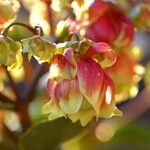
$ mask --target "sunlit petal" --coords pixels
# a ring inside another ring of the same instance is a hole
[[[62,110],[64,114],[69,114],[76,113],[80,108],[81,104],[83,100],[83,96],[80,92],[79,89],[78,80],[76,79],[74,80],[65,80],[63,81],[57,85],[55,93],[57,98],[59,99],[59,105]]]
[[[119,113],[118,114],[119,110],[118,111],[118,112],[116,110],[117,108],[115,106],[116,103],[114,97],[115,91],[113,82],[110,77],[106,74],[104,74],[104,78],[101,91],[101,96],[103,100],[102,99],[102,103],[100,107],[100,115],[98,116],[102,117],[106,117],[104,118],[110,117],[114,115],[116,115],[116,111],[117,112],[117,115],[121,115],[121,112]]]
[[[107,67],[111,66],[115,63],[116,59],[116,57],[115,53],[108,44],[103,42],[98,42],[100,43],[93,43],[92,45],[87,52],[85,56],[86,57],[92,57],[96,59],[103,67]]]
[[[93,60],[91,59],[82,59],[77,62],[78,70],[77,75],[79,82],[79,87],[82,94],[86,97],[90,104],[94,107],[95,111],[99,114],[99,110],[100,111],[98,106],[100,105],[101,101],[99,101],[99,99],[100,91],[103,79],[103,70],[100,65]]]
[[[69,48],[65,50],[64,56],[60,54],[58,54],[53,57],[52,62],[50,68],[50,79],[60,79],[58,78],[65,79],[70,79],[75,78],[77,70],[76,64],[74,59],[73,57],[73,53],[72,49],[69,49]]]

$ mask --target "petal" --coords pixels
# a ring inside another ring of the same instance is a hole
[[[71,114],[75,113],[79,110],[83,100],[83,96],[80,92],[79,89],[78,80],[76,79],[74,80],[64,80],[60,83],[57,86],[55,91],[55,95],[58,100],[59,98],[59,105],[62,110],[64,114]]]
[[[86,57],[92,57],[96,59],[103,67],[107,67],[111,66],[115,63],[116,59],[116,57],[115,53],[108,44],[103,42],[98,42],[100,43],[93,43],[92,45],[87,52],[85,56]]]
[[[91,107],[91,103],[90,105],[89,103],[85,97],[84,98],[80,109],[77,113],[73,114],[67,115],[70,119],[71,120],[73,121],[71,122],[77,122],[75,121],[80,120],[82,126],[85,126],[88,122],[92,120],[92,118],[96,115],[95,110]]]
[[[21,47],[21,43],[19,42],[17,42],[13,40],[12,39],[7,37],[8,38],[0,37],[0,64],[2,64],[10,68],[7,68],[10,70],[12,68],[18,68],[22,66],[22,60]]]
[[[50,67],[50,79],[70,79],[75,78],[77,70],[76,64],[74,59],[73,57],[73,53],[72,49],[69,48],[65,50],[64,55],[64,56],[60,54],[55,55],[52,60],[52,63]]]
[[[52,100],[49,101],[49,102],[45,104],[42,108],[42,112],[43,114],[47,114],[51,113],[54,106],[52,105],[54,104]]]
[[[64,114],[70,114],[75,113],[79,110],[83,100],[83,95],[80,93],[79,88],[79,84],[77,79],[73,80],[64,80],[58,83],[58,82],[51,80],[48,81],[47,87],[49,94],[50,98],[59,106],[63,113]]]
[[[49,79],[47,83],[47,89],[49,96],[51,99],[55,99],[54,93],[57,83],[55,80],[51,80]]]
[[[43,106],[42,110],[43,114],[51,114],[49,116],[49,120],[53,120],[58,118],[64,116],[62,112],[59,107],[55,104],[53,100],[50,100],[48,103]]]
[[[5,39],[0,37],[0,64],[6,64],[8,52],[9,51],[9,47],[8,43],[4,40]]]
[[[21,68],[23,64],[23,56],[21,52],[20,51],[17,55],[16,53],[16,59],[14,63],[10,66],[9,65],[8,70],[10,70],[14,68],[18,69],[22,69]]]
[[[77,121],[78,120],[80,120],[82,126],[85,126],[90,120],[91,122],[92,117],[96,114],[95,113],[93,109],[89,109],[85,110],[79,110],[79,112],[76,112],[78,113],[68,115],[69,119],[72,120],[73,123]]]
[[[90,6],[89,11],[89,19],[96,19],[101,16],[109,9],[109,5],[108,4],[104,2],[99,0],[95,0]]]
[[[90,59],[82,59],[77,62],[78,70],[77,75],[79,82],[79,87],[81,92],[86,98],[93,107],[97,113],[98,115],[100,110],[99,108],[101,101],[99,99],[100,91],[103,79],[103,70],[101,66],[93,60],[89,58]]]
[[[116,103],[114,97],[115,91],[113,82],[110,77],[106,74],[104,74],[104,78],[101,91],[101,96],[103,101],[100,107],[100,115],[98,116],[102,117],[107,118],[112,116],[116,114],[117,115],[121,115],[121,113],[119,113],[119,109],[117,112],[117,108],[115,106]]]

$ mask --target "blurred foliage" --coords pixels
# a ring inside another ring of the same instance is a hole
[[[43,120],[47,120],[47,115],[44,115],[41,110],[42,110],[42,108],[45,103],[42,97],[39,96],[35,101],[31,102],[28,109],[29,109],[29,114],[31,118],[31,120],[34,124],[39,122]],[[42,99],[43,100],[40,99],[41,97]]]
[[[54,149],[63,142],[71,138],[72,138],[82,132],[85,128],[81,127],[82,126],[78,123],[76,123],[72,124],[72,122],[64,118],[60,118],[51,122],[51,121],[38,124],[27,131],[21,138],[20,142],[20,146],[21,150],[52,150]]]
[[[62,147],[63,150],[70,150],[70,147],[72,147],[72,150],[111,150],[120,150],[120,149],[124,150],[128,149],[139,150],[149,150],[150,148],[150,142],[149,144],[150,136],[150,126],[140,122],[135,122],[133,123],[128,125],[118,130],[117,132],[112,139],[108,142],[102,142],[98,141],[94,135],[95,134],[90,133],[83,138],[76,142],[64,143],[64,145]]]
[[[17,148],[15,144],[11,139],[6,133],[3,133],[2,140],[1,138],[0,145],[0,150],[17,150]]]

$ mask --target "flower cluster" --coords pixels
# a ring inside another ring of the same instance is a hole
[[[106,118],[110,117],[114,115],[121,115],[121,112],[117,109],[115,105],[116,103],[114,97],[114,93],[115,91],[113,82],[109,76],[105,72],[101,65],[101,61],[104,67],[112,65],[115,61],[115,54],[107,44],[102,42],[100,43],[93,43],[89,44],[88,41],[82,41],[77,48],[73,48],[74,43],[69,46],[67,45],[62,54],[58,54],[54,55],[51,62],[49,79],[47,85],[47,89],[50,97],[50,101],[43,107],[43,113],[50,114],[48,119],[54,119],[62,116],[66,116],[70,118],[74,122],[80,120],[83,126],[87,124],[91,120],[93,116]],[[82,47],[81,45],[87,43],[88,47],[83,52],[81,51]]]
[[[138,62],[133,55],[134,52],[132,51],[134,48],[133,40],[134,34],[134,26],[135,22],[129,18],[122,8],[121,10],[116,3],[109,2],[97,0],[94,0],[89,7],[88,11],[87,9],[88,18],[82,17],[79,20],[75,19],[72,24],[69,28],[71,32],[77,32],[81,34],[83,31],[83,36],[84,36],[95,42],[105,42],[109,44],[115,50],[116,54],[116,63],[110,67],[105,69],[114,82],[116,91],[115,96],[117,101],[120,101],[125,100],[131,96],[136,95],[138,91],[137,84],[140,78],[143,71],[139,74],[140,73],[136,71],[137,65],[138,67]],[[84,26],[84,22],[89,22],[85,25]],[[145,14],[148,16],[148,13]],[[148,7],[147,10],[148,12]]]
[[[0,38],[0,64],[10,68],[22,66],[22,52],[27,53],[30,61],[32,56],[40,63],[46,62],[50,64],[49,78],[47,84],[47,88],[50,100],[43,108],[43,113],[49,114],[49,119],[53,119],[64,116],[70,118],[74,123],[79,119],[84,127],[94,116],[97,117],[108,118],[114,115],[121,115],[121,112],[116,107],[116,102],[126,99],[132,95],[131,92],[137,93],[137,84],[140,78],[136,70],[137,66],[137,60],[133,56],[132,52],[133,48],[134,26],[136,22],[130,19],[125,12],[114,3],[106,1],[94,0],[90,5],[86,11],[83,11],[84,1],[80,2],[81,9],[83,9],[81,12],[75,11],[73,16],[66,19],[72,22],[66,25],[64,20],[59,22],[57,18],[53,24],[57,23],[58,29],[54,30],[52,24],[52,33],[51,40],[57,39],[53,36],[58,33],[57,42],[63,41],[64,43],[54,43],[46,39],[43,35],[43,31],[41,29],[41,34],[34,28],[24,25],[23,26],[30,30],[35,36],[21,40],[22,44],[7,37],[8,30],[11,26],[8,27]],[[33,9],[29,8],[31,12],[30,17],[36,18],[38,13],[42,15],[38,15],[40,21],[45,28],[44,33],[50,33],[46,31],[46,27],[49,31],[50,27],[49,22],[50,17],[46,12],[51,4],[53,9],[54,2],[42,1],[38,4],[35,0]],[[0,2],[0,7],[5,8],[0,10],[0,27],[10,20],[15,16],[17,10],[12,3],[6,2]],[[70,31],[79,33],[84,37],[89,39],[70,41],[64,42],[68,37]],[[142,4],[140,13],[144,14],[145,17],[149,17],[149,8]],[[140,14],[135,17],[140,19],[140,24],[142,19]],[[77,1],[71,3],[73,8],[75,3]],[[32,23],[37,20],[31,19]],[[148,21],[148,23],[146,27],[150,26]],[[25,6],[27,2],[23,2]],[[36,9],[40,7],[40,11]],[[63,23],[63,28],[60,27]]]

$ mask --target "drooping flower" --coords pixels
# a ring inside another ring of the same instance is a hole
[[[4,65],[10,68],[7,69],[16,68],[20,68],[22,65],[22,58],[21,47],[21,43],[13,40],[10,38],[0,37],[0,64]]]
[[[94,41],[95,42],[105,42],[112,46],[124,46],[128,44],[132,41],[134,30],[132,23],[128,17],[123,13],[121,9],[118,8],[118,6],[112,3],[108,2],[101,1],[99,0],[95,0],[91,5],[88,12],[89,12],[89,24],[86,29],[85,34],[86,37]]]
[[[114,92],[114,86],[112,81],[101,66],[100,61],[104,60],[107,55],[107,59],[112,59],[113,54],[114,54],[108,45],[103,43],[93,43],[83,54],[78,50],[80,56],[75,59],[74,54],[75,49],[71,48],[66,48],[63,54],[58,54],[53,57],[50,68],[50,74],[49,79],[47,85],[48,92],[49,94],[50,100],[43,108],[43,113],[50,114],[48,119],[54,119],[59,117],[66,116],[70,118],[74,123],[79,119],[84,127],[87,123],[91,120],[93,116],[106,118],[110,117],[114,115],[118,115],[122,114],[118,110],[115,105]],[[115,62],[111,60],[112,64],[111,65]],[[103,58],[101,59],[95,59],[97,58]],[[110,63],[107,65],[110,66]]]
[[[23,51],[24,53],[28,53],[28,57],[30,60],[33,55],[34,57],[39,63],[46,62],[50,62],[55,52],[55,44],[50,42],[49,41],[44,38],[46,37],[40,37],[39,35],[35,35],[35,36],[25,39],[22,40]]]
[[[136,61],[134,57],[127,56],[129,55],[127,54],[132,55],[133,43],[134,27],[132,23],[132,22],[123,11],[119,8],[117,4],[114,4],[110,2],[102,1],[98,0],[94,0],[94,1],[90,6],[88,10],[89,19],[87,20],[89,21],[87,25],[83,26],[84,19],[80,18],[80,20],[75,20],[76,25],[73,25],[74,28],[71,27],[70,30],[74,32],[78,32],[83,33],[81,32],[84,28],[85,33],[83,35],[95,42],[105,42],[112,46],[116,52],[116,63],[108,69],[107,74],[113,79],[116,89],[116,100],[122,101],[132,96],[132,97],[136,95],[138,91],[137,88],[138,90],[137,84],[139,80],[139,75],[135,70],[137,67],[138,62]],[[146,8],[147,12],[148,10],[148,5]],[[146,16],[148,17],[148,12]],[[142,16],[142,20],[143,18],[145,16]]]
[[[117,5],[113,3],[100,0],[94,0],[94,1],[87,9],[87,13],[83,13],[83,17],[72,20],[71,21],[69,27],[69,31],[79,33],[89,39],[95,42],[104,42],[108,43],[108,44],[113,47],[118,48],[125,46],[129,46],[127,45],[132,41],[134,33],[134,27],[131,21],[127,16]]]

